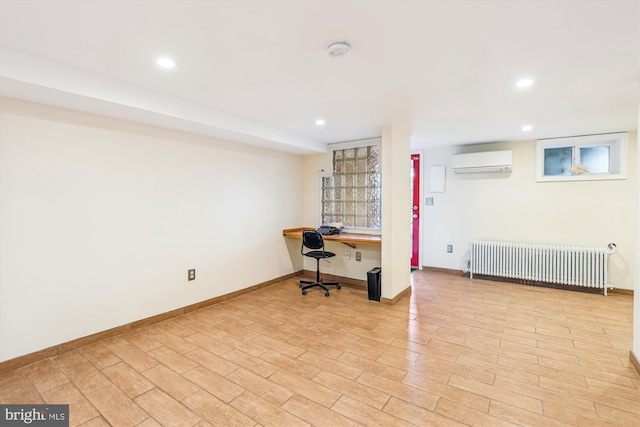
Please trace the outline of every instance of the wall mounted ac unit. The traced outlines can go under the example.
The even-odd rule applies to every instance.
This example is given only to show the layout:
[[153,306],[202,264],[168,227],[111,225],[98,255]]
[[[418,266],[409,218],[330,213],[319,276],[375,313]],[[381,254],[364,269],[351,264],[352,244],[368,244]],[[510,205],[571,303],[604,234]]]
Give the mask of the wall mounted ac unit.
[[451,156],[451,166],[454,172],[458,174],[467,173],[506,172],[510,172],[512,164],[512,150],[503,150],[501,151],[479,152],[475,153],[457,154]]

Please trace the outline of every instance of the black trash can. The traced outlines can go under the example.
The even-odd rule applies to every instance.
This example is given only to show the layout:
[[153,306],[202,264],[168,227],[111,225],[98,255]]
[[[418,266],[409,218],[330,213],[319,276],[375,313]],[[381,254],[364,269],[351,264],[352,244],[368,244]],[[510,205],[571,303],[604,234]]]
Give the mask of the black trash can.
[[374,300],[379,302],[381,297],[381,267],[376,267],[367,272],[368,286],[368,300]]

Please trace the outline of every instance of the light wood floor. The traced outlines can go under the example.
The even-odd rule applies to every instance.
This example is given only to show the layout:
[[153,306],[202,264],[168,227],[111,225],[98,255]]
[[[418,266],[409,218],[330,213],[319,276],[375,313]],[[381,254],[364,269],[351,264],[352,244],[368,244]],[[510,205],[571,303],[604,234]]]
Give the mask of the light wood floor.
[[329,299],[316,290],[303,297],[293,279],[184,316],[129,333],[0,376],[0,403],[70,403],[71,425],[96,426],[190,426],[195,425],[242,426],[376,426],[427,425],[640,426],[640,377],[628,360],[632,334],[632,297],[620,295],[603,296],[467,279],[450,274],[413,272],[413,294],[392,306],[367,301],[366,292],[347,288],[332,290]]

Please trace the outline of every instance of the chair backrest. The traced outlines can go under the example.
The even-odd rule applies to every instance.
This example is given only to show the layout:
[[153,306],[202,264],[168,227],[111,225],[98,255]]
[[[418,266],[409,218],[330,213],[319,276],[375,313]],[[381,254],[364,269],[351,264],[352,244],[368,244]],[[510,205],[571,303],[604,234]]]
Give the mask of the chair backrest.
[[305,230],[302,234],[302,244],[303,248],[306,247],[313,250],[322,249],[324,248],[324,241],[321,233],[315,230]]

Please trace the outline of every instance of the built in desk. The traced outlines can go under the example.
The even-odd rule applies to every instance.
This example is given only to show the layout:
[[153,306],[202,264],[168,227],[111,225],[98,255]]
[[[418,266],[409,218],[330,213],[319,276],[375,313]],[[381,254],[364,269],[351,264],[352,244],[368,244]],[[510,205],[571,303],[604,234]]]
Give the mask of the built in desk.
[[[342,233],[337,235],[323,235],[324,240],[338,242],[342,243],[352,248],[356,248],[356,244],[381,245],[381,235],[364,234],[358,233]],[[300,227],[298,228],[284,229],[283,234],[285,237],[298,239],[302,239],[302,232],[306,230],[315,230],[315,228],[309,227]]]

